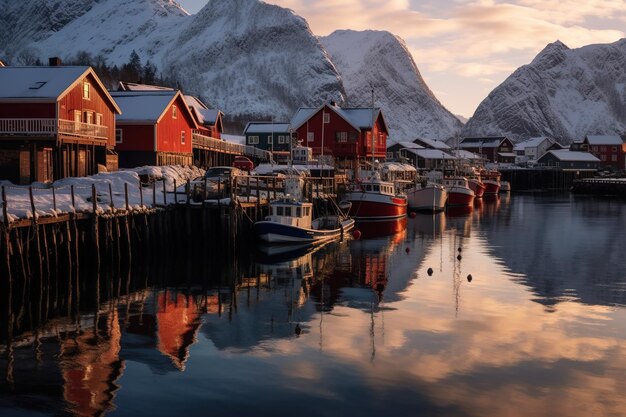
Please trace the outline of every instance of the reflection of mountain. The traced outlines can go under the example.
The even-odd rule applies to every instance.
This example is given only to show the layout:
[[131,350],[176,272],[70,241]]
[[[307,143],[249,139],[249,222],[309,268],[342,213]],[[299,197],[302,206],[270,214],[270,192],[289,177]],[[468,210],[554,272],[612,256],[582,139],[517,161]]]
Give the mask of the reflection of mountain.
[[491,251],[506,264],[512,272],[524,275],[522,282],[531,287],[538,297],[538,301],[547,305],[553,305],[563,297],[578,297],[583,303],[609,305],[626,303],[626,292],[622,291],[626,283],[626,258],[623,253],[626,224],[626,206],[618,202],[538,196],[515,196],[515,205],[503,207],[498,216],[482,219],[481,228],[489,242]]

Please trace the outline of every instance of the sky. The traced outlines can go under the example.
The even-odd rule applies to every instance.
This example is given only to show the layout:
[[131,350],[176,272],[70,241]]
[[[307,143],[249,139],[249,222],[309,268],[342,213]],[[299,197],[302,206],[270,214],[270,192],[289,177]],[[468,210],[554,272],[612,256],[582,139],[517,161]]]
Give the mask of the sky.
[[[626,37],[626,0],[386,0],[268,0],[265,2],[288,8],[306,19],[315,35],[324,36],[338,29],[368,30],[386,30],[404,39],[426,83],[445,107],[455,114],[470,117],[482,100],[517,68],[528,63],[549,43],[559,40],[569,47],[574,48],[597,43],[610,43]],[[206,4],[208,0],[177,0],[189,13],[195,13]]]

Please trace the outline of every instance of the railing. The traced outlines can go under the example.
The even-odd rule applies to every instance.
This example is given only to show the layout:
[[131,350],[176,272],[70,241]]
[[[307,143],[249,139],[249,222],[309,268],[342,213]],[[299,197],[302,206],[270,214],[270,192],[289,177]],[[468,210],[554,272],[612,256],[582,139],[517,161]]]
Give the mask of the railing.
[[46,136],[55,135],[59,133],[80,136],[95,138],[107,139],[108,126],[97,125],[60,119],[48,118],[37,118],[33,119],[19,118],[14,119],[0,119],[0,134],[5,135]]
[[221,152],[248,156],[264,160],[271,160],[271,152],[270,152],[250,146],[238,144],[206,136],[197,131],[194,130],[192,136],[192,146],[198,148],[217,151]]

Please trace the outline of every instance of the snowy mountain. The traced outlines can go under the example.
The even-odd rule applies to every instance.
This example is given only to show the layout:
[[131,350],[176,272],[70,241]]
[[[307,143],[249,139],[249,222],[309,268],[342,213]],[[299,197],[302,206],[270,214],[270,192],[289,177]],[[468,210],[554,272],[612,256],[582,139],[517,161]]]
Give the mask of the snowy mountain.
[[530,64],[520,67],[489,95],[479,106],[464,128],[462,134],[466,136],[489,135],[506,135],[514,139],[521,139],[537,136],[551,136],[566,144],[589,134],[614,134],[626,131],[626,38],[614,43],[591,45],[576,49],[570,49],[559,41],[547,45]]
[[387,32],[381,31],[362,31],[340,30],[320,39],[340,74],[347,94],[347,105],[355,107],[371,105],[372,98],[371,93],[373,88],[375,105],[382,107],[390,132],[390,138],[398,140],[411,140],[419,137],[433,139],[444,139],[458,134],[463,124],[439,102],[423,80],[417,67],[403,40]]

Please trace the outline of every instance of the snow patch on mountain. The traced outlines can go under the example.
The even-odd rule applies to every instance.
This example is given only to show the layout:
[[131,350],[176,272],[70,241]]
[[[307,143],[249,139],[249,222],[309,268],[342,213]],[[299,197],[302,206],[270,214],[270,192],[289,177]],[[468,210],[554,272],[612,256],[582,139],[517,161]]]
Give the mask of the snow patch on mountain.
[[440,103],[425,83],[411,55],[402,39],[384,31],[364,31],[338,30],[328,36],[320,38],[341,76],[347,95],[347,106],[371,106],[373,89],[375,106],[380,106],[385,116],[390,132],[390,137],[399,140],[410,140],[419,137],[434,139],[444,139],[458,134],[462,126],[461,122]]

